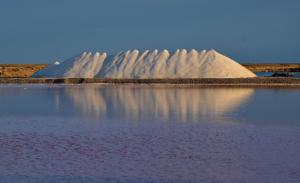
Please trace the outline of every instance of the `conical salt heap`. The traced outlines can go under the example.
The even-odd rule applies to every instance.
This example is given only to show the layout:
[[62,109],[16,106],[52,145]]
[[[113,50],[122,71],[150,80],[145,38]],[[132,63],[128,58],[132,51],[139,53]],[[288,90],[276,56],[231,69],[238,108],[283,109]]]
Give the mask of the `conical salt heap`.
[[73,57],[59,64],[53,64],[34,74],[33,77],[71,78],[102,78],[135,79],[143,79],[174,78],[242,78],[257,77],[254,73],[233,60],[213,50],[207,51],[204,50],[200,52],[194,50],[188,51],[183,49],[170,53],[167,49],[160,52],[157,50],[150,51],[148,50],[141,52],[137,50],[122,52],[120,52],[115,55],[109,56],[105,53],[96,52],[95,54],[85,52],[78,56]]

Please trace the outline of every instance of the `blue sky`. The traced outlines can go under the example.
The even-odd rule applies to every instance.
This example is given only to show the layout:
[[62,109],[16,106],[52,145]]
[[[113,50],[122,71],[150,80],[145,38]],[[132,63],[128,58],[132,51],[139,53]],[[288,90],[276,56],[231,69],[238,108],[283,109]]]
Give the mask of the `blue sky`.
[[84,51],[106,51],[113,53],[118,51],[136,48],[141,49],[165,49],[174,50],[178,48],[215,49],[241,62],[300,62],[300,0],[294,0],[169,0],[25,0],[0,0],[0,63],[47,63],[57,60],[63,60]]

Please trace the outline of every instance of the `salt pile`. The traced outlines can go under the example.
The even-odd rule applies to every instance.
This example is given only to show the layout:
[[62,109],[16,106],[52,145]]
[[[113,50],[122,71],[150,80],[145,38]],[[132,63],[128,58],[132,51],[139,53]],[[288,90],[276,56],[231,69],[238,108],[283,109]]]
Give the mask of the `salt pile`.
[[148,50],[141,52],[137,50],[129,50],[124,52],[120,52],[115,55],[107,56],[107,54],[96,52],[95,54],[85,52],[82,54],[71,58],[59,64],[55,63],[50,65],[44,69],[34,74],[33,77],[73,78],[130,78],[134,79],[153,78],[240,78],[255,77],[256,75],[235,61],[213,50],[207,51],[204,50],[200,52],[194,50],[188,51],[184,49],[170,53],[167,49],[160,52],[157,50],[150,51]]

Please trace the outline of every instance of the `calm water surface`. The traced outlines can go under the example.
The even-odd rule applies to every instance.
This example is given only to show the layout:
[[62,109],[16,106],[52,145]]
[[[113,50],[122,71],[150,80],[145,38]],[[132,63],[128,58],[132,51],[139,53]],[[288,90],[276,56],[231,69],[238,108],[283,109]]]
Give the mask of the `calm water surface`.
[[126,85],[0,85],[0,182],[119,182],[123,183],[154,182],[161,183],[182,182],[227,183],[252,182],[273,183],[290,182],[300,183],[300,90],[294,89],[217,88],[202,88],[166,86]]

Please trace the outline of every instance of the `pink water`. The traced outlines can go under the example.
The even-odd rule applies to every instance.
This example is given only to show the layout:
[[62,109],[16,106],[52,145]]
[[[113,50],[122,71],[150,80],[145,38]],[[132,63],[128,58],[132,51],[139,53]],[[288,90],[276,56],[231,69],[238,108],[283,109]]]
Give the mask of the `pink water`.
[[[289,182],[296,183],[300,181],[300,126],[297,122],[297,114],[291,109],[287,114],[283,111],[274,115],[278,115],[277,119],[259,117],[259,112],[255,117],[246,115],[245,111],[254,114],[254,108],[259,109],[258,104],[254,105],[266,93],[272,95],[271,90],[256,91],[252,92],[246,91],[230,90],[231,93],[239,95],[239,100],[244,97],[245,101],[236,101],[236,105],[218,105],[210,95],[221,94],[225,91],[215,91],[200,89],[168,89],[169,93],[153,88],[140,90],[136,89],[127,91],[117,89],[113,90],[92,89],[60,88],[27,88],[25,92],[19,87],[13,87],[14,90],[2,89],[2,95],[11,101],[11,105],[17,105],[9,97],[13,95],[20,101],[26,98],[39,98],[39,101],[47,101],[49,96],[52,102],[52,92],[60,97],[59,105],[71,108],[78,116],[67,110],[63,111],[53,108],[56,113],[40,110],[37,114],[18,112],[9,114],[4,109],[0,119],[0,182],[120,182],[124,183],[135,182],[199,182],[214,183],[251,182],[274,183]],[[94,103],[91,108],[88,104],[81,106],[82,102],[93,101],[88,99],[75,101],[74,96],[82,96],[88,90],[86,97],[101,95],[105,102]],[[157,95],[166,100],[163,107],[153,105],[158,103],[155,98]],[[285,91],[277,91],[277,96],[286,99],[280,101],[288,101]],[[135,100],[149,106],[128,104]],[[288,91],[289,96],[299,95],[297,91]],[[181,94],[187,94],[194,97],[192,101]],[[108,104],[105,113],[101,108],[103,104]],[[66,96],[66,91],[71,92],[73,97]],[[52,109],[52,104],[46,102],[48,109]],[[172,97],[172,92],[176,92],[177,100]],[[291,119],[282,120],[289,113]],[[21,104],[15,108],[20,109],[25,104]],[[125,93],[128,99],[120,98]],[[125,109],[126,102],[130,108]],[[147,100],[140,96],[148,96]],[[206,103],[206,107],[198,108]],[[185,108],[189,109],[185,116]],[[149,98],[156,102],[152,104]],[[197,108],[191,111],[193,105]],[[169,112],[165,114],[166,106]],[[66,97],[72,101],[67,102]],[[227,99],[221,100],[226,103]],[[197,106],[198,101],[202,104]],[[36,105],[37,100],[32,103]]]

